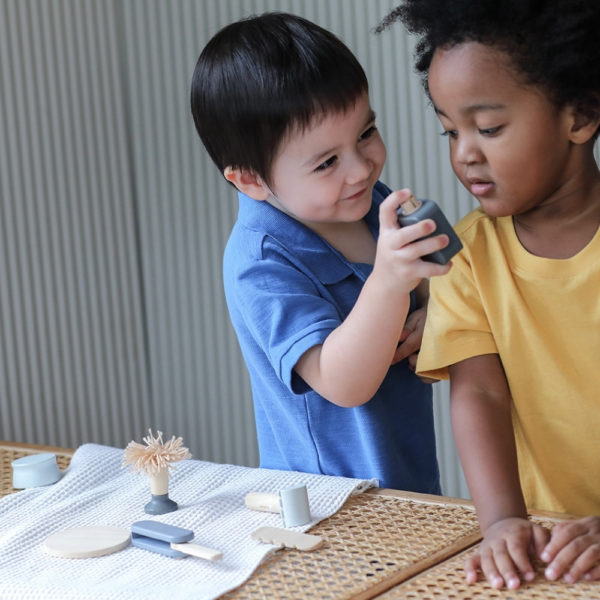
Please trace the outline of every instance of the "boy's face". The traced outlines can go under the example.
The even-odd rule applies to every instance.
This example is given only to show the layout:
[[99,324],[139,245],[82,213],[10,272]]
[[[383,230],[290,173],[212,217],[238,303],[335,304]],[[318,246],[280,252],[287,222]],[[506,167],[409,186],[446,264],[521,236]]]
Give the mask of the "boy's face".
[[373,187],[380,175],[386,158],[386,150],[375,124],[375,116],[370,106],[368,94],[359,98],[356,104],[343,113],[330,114],[317,119],[303,131],[293,130],[282,143],[271,169],[271,194],[267,201],[311,228],[322,233],[332,225],[359,221],[365,216],[370,208]]
[[570,111],[557,109],[538,88],[523,83],[509,63],[507,55],[486,45],[474,42],[468,42],[446,50],[437,49],[431,64],[428,78],[429,90],[436,112],[449,139],[450,156],[453,169],[463,185],[476,197],[485,212],[493,216],[502,216],[523,214],[542,204],[550,203],[560,196],[568,177],[570,156],[569,149]]

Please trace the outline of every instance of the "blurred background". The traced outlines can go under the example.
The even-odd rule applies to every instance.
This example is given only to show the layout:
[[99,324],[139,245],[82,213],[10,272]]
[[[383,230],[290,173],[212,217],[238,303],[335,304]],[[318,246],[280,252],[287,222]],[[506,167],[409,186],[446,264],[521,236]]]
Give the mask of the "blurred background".
[[[412,42],[399,23],[379,36],[372,30],[395,4],[389,0],[0,0],[0,439],[73,448],[87,441],[122,447],[133,439],[140,441],[149,428],[182,437],[196,459],[253,466],[258,464],[251,395],[245,368],[228,316],[222,289],[221,262],[223,248],[237,211],[237,198],[207,157],[195,132],[189,108],[190,81],[198,55],[209,38],[228,22],[265,11],[283,10],[307,17],[341,37],[359,58],[370,80],[372,103],[389,155],[382,179],[393,188],[410,187],[420,196],[436,199],[453,224],[476,204],[453,178],[440,127],[412,67]],[[449,427],[447,385],[435,384],[436,423],[443,490],[447,495],[468,497]]]

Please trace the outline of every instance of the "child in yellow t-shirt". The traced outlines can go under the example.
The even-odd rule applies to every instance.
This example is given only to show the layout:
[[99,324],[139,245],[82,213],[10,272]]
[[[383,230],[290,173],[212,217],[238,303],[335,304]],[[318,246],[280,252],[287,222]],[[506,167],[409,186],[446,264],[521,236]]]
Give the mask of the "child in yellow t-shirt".
[[[474,582],[479,568],[494,587],[518,588],[522,579],[533,580],[532,554],[546,563],[546,578],[600,580],[600,516],[600,501],[600,368],[600,301],[600,176],[593,152],[600,122],[600,3],[576,0],[452,0],[408,0],[384,19],[381,29],[399,19],[418,36],[416,64],[449,142],[451,163],[458,178],[481,205],[456,226],[464,246],[448,276],[432,280],[427,322],[417,368],[420,375],[450,379],[452,420],[457,446],[484,536],[480,549],[466,564],[467,581]],[[584,517],[548,530],[527,520],[527,508],[556,510]]]

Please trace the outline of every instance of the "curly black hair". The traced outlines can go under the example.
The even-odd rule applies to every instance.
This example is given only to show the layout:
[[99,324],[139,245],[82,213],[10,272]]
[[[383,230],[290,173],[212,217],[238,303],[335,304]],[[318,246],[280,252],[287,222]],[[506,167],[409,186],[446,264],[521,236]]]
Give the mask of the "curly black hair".
[[406,0],[385,17],[375,30],[378,34],[397,21],[401,21],[409,32],[418,36],[415,52],[415,68],[421,75],[426,91],[428,71],[435,51],[439,48],[449,48],[465,42],[477,42],[492,46],[506,53],[525,83],[541,87],[556,106],[574,105],[582,114],[593,118],[600,113],[600,0]]

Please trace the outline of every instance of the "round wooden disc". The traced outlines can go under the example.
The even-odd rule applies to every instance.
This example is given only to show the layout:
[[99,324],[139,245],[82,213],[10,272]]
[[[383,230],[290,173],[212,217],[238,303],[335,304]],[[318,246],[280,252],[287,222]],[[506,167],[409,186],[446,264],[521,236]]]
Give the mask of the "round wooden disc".
[[130,532],[122,528],[110,526],[89,526],[64,530],[51,535],[43,542],[43,548],[46,553],[54,556],[66,558],[88,558],[101,556],[118,551],[126,547],[130,542]]

